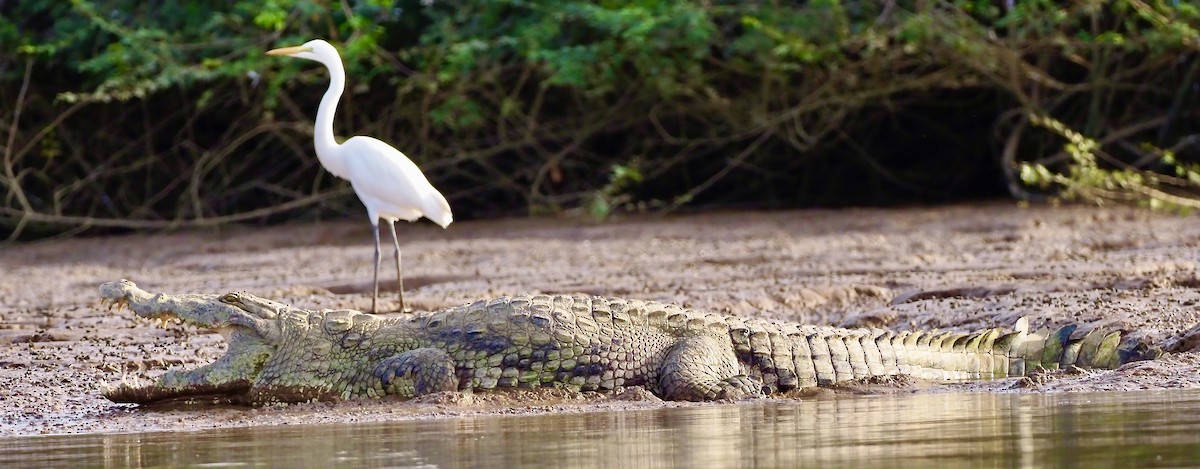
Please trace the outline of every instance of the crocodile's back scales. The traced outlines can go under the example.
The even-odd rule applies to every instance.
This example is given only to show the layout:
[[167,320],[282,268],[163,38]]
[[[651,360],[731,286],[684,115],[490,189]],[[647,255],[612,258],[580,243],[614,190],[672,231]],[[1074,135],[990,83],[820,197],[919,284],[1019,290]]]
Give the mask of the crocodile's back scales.
[[[433,313],[419,314],[400,320],[410,329],[405,333],[422,338],[422,345],[446,350],[456,363],[456,371],[464,388],[484,388],[518,386],[532,387],[548,383],[560,383],[585,390],[608,389],[624,386],[652,384],[657,379],[659,366],[669,348],[677,342],[683,329],[671,326],[666,317],[682,319],[686,313],[678,306],[629,300],[576,296],[532,296],[483,301]],[[713,323],[714,332],[726,333],[725,325]]]
[[[667,398],[692,400],[731,397],[760,390],[768,393],[874,376],[908,374],[931,379],[976,379],[1020,375],[1036,366],[1054,369],[1060,365],[1114,366],[1121,361],[1116,352],[1116,335],[1092,335],[1085,341],[1063,346],[1072,329],[1032,333],[1022,330],[1004,333],[997,329],[972,334],[915,332],[834,328],[696,312],[666,303],[601,297],[544,295],[501,298],[396,320],[406,325],[401,335],[421,337],[419,346],[444,350],[453,364],[458,388],[530,387],[555,384],[583,390],[608,390],[623,386],[644,385]],[[1082,345],[1088,345],[1087,353],[1079,353]]]

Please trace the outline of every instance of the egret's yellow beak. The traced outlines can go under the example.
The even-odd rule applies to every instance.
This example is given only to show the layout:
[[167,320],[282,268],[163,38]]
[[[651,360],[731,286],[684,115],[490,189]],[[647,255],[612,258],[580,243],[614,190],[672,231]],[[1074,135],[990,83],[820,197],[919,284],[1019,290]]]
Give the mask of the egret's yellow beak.
[[300,46],[294,46],[292,47],[288,47],[273,49],[266,52],[267,55],[278,56],[289,56],[297,53],[304,52],[312,52],[312,48],[308,47]]

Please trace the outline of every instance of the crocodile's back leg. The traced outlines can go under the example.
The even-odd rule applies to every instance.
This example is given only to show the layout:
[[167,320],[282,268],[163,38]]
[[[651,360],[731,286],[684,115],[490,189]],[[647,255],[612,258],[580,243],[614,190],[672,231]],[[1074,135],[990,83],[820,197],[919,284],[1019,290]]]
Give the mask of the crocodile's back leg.
[[459,389],[459,380],[456,375],[454,361],[445,351],[435,348],[417,348],[382,360],[374,369],[373,375],[380,380],[383,389],[389,394],[400,394],[400,384],[396,379],[411,379],[417,396],[446,391],[453,391]]
[[735,399],[745,397],[762,395],[762,384],[740,373],[740,367],[729,340],[719,340],[711,336],[692,336],[684,339],[672,347],[665,357],[659,371],[659,386],[662,397],[669,400],[699,401],[731,398]]

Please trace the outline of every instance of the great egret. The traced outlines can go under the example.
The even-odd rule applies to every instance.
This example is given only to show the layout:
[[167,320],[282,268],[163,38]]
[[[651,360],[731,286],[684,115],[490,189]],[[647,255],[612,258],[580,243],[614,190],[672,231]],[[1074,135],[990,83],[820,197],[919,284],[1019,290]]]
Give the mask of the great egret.
[[417,166],[401,152],[384,142],[368,136],[355,136],[340,144],[335,141],[333,129],[334,113],[345,86],[345,72],[338,51],[326,41],[317,39],[298,46],[268,50],[267,55],[295,57],[319,62],[327,68],[330,76],[330,85],[319,106],[315,123],[314,140],[317,157],[324,168],[334,175],[350,181],[355,192],[367,209],[375,241],[374,285],[371,311],[375,313],[378,294],[378,280],[381,258],[379,228],[378,222],[381,218],[385,220],[393,238],[400,297],[400,310],[404,311],[403,284],[400,248],[394,225],[396,220],[414,221],[423,216],[444,228],[452,222],[451,208],[441,193],[432,186]]

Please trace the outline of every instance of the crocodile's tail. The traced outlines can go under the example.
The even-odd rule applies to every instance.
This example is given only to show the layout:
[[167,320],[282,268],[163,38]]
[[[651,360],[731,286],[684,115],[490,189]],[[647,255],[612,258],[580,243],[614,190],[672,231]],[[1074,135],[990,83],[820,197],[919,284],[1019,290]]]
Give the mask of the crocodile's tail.
[[[903,332],[892,336],[890,340],[900,372],[926,378],[954,380],[961,379],[996,378],[1024,376],[1038,370],[1054,370],[1075,366],[1085,368],[1113,369],[1127,362],[1156,358],[1162,352],[1133,337],[1123,341],[1120,331],[1107,332],[1095,329],[1072,338],[1078,326],[1070,325],[1054,330],[1046,328],[1030,332],[1027,318],[1021,318],[1011,332],[994,329],[968,334],[925,332]],[[878,338],[889,341],[884,334]]]
[[926,379],[945,380],[983,379],[1024,376],[1037,370],[1073,367],[1113,369],[1127,362],[1156,358],[1162,351],[1133,338],[1123,340],[1120,332],[1091,331],[1072,338],[1077,326],[1029,331],[1028,321],[1023,317],[1012,330],[991,329],[973,333],[961,333],[930,331],[905,332],[806,326],[758,327],[750,321],[742,334],[740,325],[732,329],[735,349],[761,373],[765,385],[778,390],[826,385],[867,377],[906,374]]

